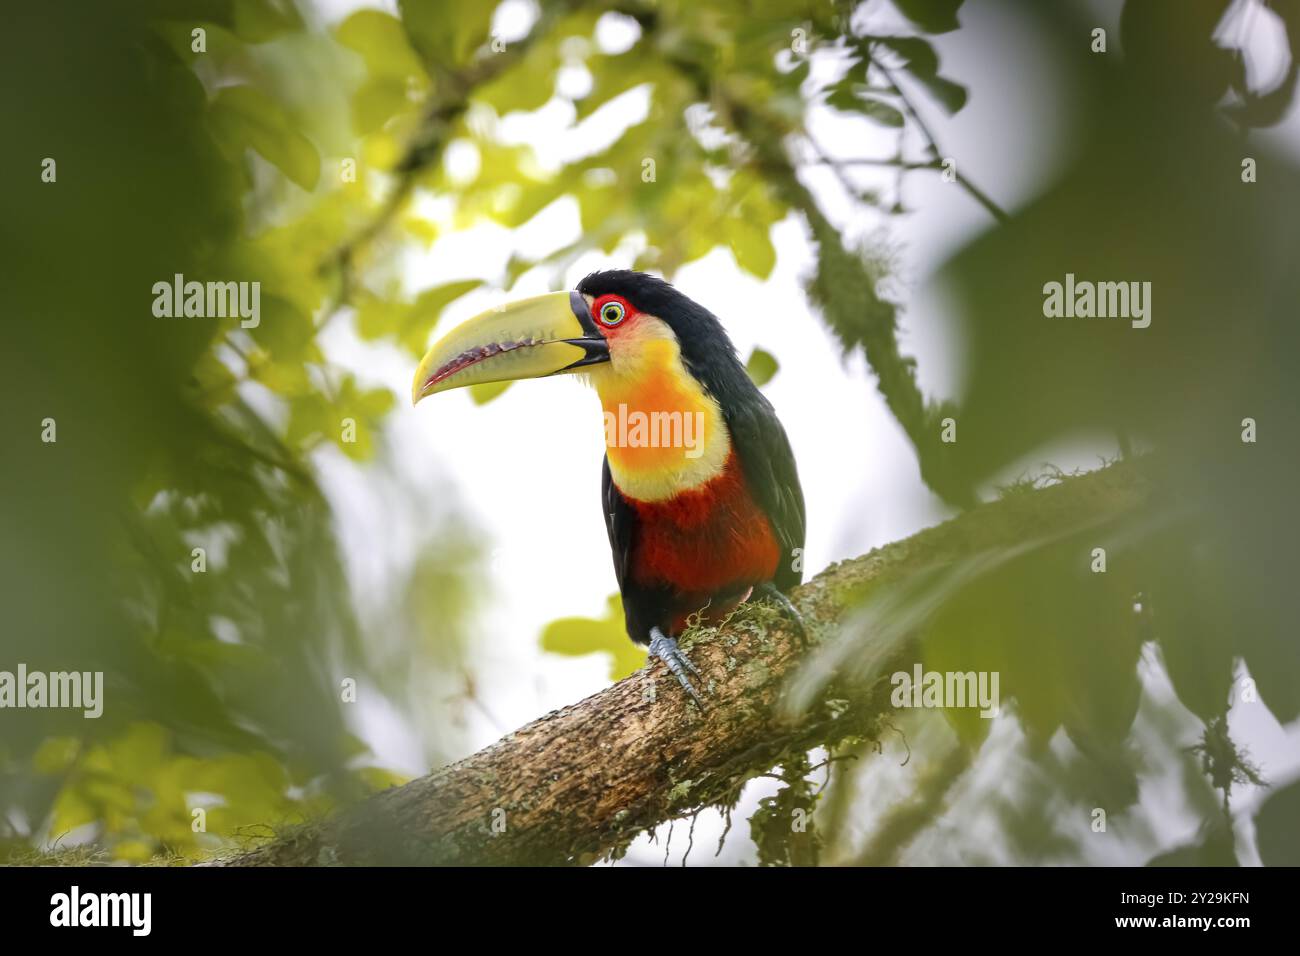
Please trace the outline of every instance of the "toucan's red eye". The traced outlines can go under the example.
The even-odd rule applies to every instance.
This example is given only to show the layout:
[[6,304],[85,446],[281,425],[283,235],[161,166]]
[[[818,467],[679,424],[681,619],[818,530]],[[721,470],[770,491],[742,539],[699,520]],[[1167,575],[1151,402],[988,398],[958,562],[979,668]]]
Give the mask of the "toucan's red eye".
[[624,306],[620,303],[616,301],[610,301],[603,305],[599,311],[600,322],[609,328],[619,324],[624,320],[626,313]]

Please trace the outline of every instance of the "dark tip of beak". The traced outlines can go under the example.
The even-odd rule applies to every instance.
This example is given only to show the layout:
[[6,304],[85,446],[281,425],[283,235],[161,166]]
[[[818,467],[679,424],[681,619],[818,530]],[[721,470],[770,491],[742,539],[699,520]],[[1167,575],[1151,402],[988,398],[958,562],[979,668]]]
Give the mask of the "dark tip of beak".
[[603,338],[583,338],[574,340],[566,340],[571,344],[583,347],[585,354],[582,358],[566,367],[563,371],[567,371],[610,361],[610,356],[608,344]]

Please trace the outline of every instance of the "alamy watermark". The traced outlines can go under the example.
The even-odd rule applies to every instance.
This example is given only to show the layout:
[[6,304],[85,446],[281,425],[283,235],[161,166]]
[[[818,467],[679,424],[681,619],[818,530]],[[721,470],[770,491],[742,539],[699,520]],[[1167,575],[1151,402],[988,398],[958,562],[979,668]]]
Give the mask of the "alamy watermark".
[[703,455],[704,412],[660,411],[648,412],[628,409],[626,404],[620,403],[616,411],[604,410],[605,445],[618,448],[643,447],[685,448],[685,457],[693,459]]
[[147,892],[82,892],[78,885],[72,885],[68,893],[56,893],[51,896],[50,925],[54,927],[130,927],[134,936],[148,936],[151,931],[151,893]]
[[207,282],[185,281],[183,274],[176,273],[172,282],[160,281],[151,286],[154,297],[152,309],[154,317],[197,317],[216,318],[239,317],[242,329],[256,328],[260,323],[260,281],[211,281]]
[[82,709],[84,718],[98,719],[103,711],[103,672],[55,672],[29,671],[24,663],[18,663],[16,672],[0,671],[0,708],[31,709]]
[[1152,322],[1152,285],[1150,281],[1110,282],[1076,281],[1074,273],[1066,273],[1065,282],[1050,281],[1043,286],[1043,315],[1050,318],[1129,318],[1133,328],[1147,328]]
[[980,708],[979,716],[986,719],[998,716],[1000,704],[999,691],[1000,672],[951,672],[925,671],[920,663],[916,663],[912,672],[898,671],[890,677],[894,688],[891,697],[891,704],[897,708]]

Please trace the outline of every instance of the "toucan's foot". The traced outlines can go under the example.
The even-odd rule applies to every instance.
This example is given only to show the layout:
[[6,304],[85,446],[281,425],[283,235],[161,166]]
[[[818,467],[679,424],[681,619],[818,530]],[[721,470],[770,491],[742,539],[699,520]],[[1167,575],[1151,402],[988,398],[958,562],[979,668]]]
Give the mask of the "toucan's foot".
[[755,595],[766,599],[775,605],[778,609],[792,624],[801,642],[806,644],[807,638],[807,632],[801,614],[786,595],[770,581],[754,587]]
[[648,647],[649,654],[663,660],[671,672],[701,710],[705,709],[704,703],[687,676],[687,671],[702,679],[700,672],[683,654],[674,638],[667,636],[655,626],[650,632],[652,638]]

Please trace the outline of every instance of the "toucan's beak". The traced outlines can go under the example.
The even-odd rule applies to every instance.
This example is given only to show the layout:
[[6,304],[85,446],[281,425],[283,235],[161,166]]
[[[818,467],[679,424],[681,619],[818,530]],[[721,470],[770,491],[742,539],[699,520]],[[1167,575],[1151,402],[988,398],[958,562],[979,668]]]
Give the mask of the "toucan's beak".
[[413,404],[431,394],[469,385],[549,376],[609,360],[608,344],[593,323],[585,296],[575,291],[544,294],[494,309],[463,323],[433,345],[420,363],[412,387]]

